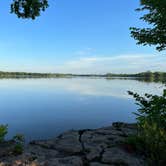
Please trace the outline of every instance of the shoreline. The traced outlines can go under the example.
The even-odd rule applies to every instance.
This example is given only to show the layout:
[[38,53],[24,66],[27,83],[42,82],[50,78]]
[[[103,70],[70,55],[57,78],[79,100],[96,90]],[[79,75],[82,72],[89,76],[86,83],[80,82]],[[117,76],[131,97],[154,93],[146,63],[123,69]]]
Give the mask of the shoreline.
[[137,132],[137,128],[136,124],[130,124],[118,122],[114,122],[111,126],[95,129],[73,130],[67,131],[58,136],[58,137],[46,140],[35,140],[26,145],[24,151],[21,155],[14,155],[9,153],[11,147],[6,147],[6,151],[0,147],[0,166],[33,166],[110,166],[124,165],[133,166],[140,166],[144,165],[144,161],[143,157],[137,154],[125,144],[125,141],[128,136],[133,135]]

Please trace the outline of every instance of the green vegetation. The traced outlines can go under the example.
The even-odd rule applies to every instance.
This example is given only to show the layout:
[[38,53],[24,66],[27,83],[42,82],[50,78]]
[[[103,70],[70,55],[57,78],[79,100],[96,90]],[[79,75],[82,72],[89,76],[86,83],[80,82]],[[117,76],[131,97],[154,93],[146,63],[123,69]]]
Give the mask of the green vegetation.
[[13,0],[13,3],[11,5],[11,13],[15,13],[18,17],[19,18],[30,19],[28,18],[34,19],[39,16],[40,16],[41,11],[45,11],[48,6],[48,1],[46,0]]
[[14,140],[15,145],[13,149],[13,154],[16,155],[22,154],[24,149],[23,146],[24,148],[24,144],[25,140],[23,135],[18,134],[13,137],[13,142]]
[[156,123],[159,128],[161,128],[166,129],[166,90],[163,90],[163,95],[161,96],[149,94],[145,94],[145,97],[140,96],[139,94],[135,93],[129,91],[128,93],[134,97],[137,102],[136,103],[140,108],[138,109],[138,113],[135,113],[135,114],[140,125],[145,123],[147,120],[149,124]]
[[134,74],[115,74],[111,73],[100,75],[102,74],[71,74],[53,73],[36,73],[18,72],[4,72],[0,71],[0,78],[59,78],[68,77],[66,78],[75,77],[97,77],[110,78],[117,77],[132,78],[136,78],[141,80],[142,79],[146,81],[146,80],[153,81],[165,81],[166,79],[166,72],[150,72],[150,71]]
[[[130,92],[128,93],[135,98],[137,106],[139,105],[138,113],[134,113],[137,117],[138,131],[138,135],[134,136],[128,138],[128,142],[139,152],[144,154],[148,159],[148,164],[151,166],[157,166],[166,165],[166,107],[166,90],[164,90],[162,96],[147,94],[143,97],[136,93]],[[158,51],[162,51],[166,49],[166,0],[140,0],[141,6],[137,11],[144,11],[144,15],[140,19],[144,21],[150,25],[146,28],[138,28],[134,27],[130,28],[131,32],[131,36],[138,41],[137,44],[148,45],[155,45]],[[88,75],[54,74],[26,73],[20,73],[18,72],[14,73],[8,72],[0,72],[0,77],[3,78],[48,78],[55,77],[78,76],[89,76],[116,77],[129,77],[146,78],[150,80],[161,79],[166,79],[166,73],[162,72],[147,72],[135,74],[113,74],[109,73],[105,75]],[[45,11],[48,6],[48,0],[14,0],[11,6],[11,13],[15,13],[19,18],[30,18],[34,19],[40,15],[41,11]],[[14,138],[16,143],[15,150],[13,150],[17,153],[22,153],[22,142],[18,136]],[[0,142],[3,142],[6,134],[7,134],[7,126],[0,125]]]
[[[144,154],[148,160],[147,162],[149,166],[157,166],[166,165],[166,157],[165,159],[166,153],[166,89],[163,90],[163,95],[161,96],[149,94],[145,94],[143,97],[136,93],[130,92],[128,93],[135,98],[137,106],[139,106],[138,113],[135,113],[136,117],[137,117],[138,131],[137,135],[129,137],[127,141],[136,151]],[[146,12],[141,19],[148,23],[151,26],[148,28],[130,28],[132,37],[138,41],[138,44],[149,45],[155,45],[158,51],[162,51],[166,49],[166,0],[140,0],[142,8],[137,9],[137,11],[146,11]],[[140,77],[144,77],[152,79],[158,79],[165,78],[165,73],[159,72],[151,73],[150,71],[145,73],[141,73],[136,76]]]
[[6,134],[7,136],[8,130],[8,126],[6,125],[0,125],[0,146],[4,144],[3,143],[11,144],[14,145],[10,147],[12,147],[10,151],[10,153],[15,154],[13,155],[17,155],[22,154],[22,153],[24,149],[24,136],[19,134],[15,135],[12,139],[11,141],[6,141],[5,138]]
[[24,149],[22,144],[16,144],[13,149],[12,153],[15,155],[19,155],[22,154]]
[[2,143],[5,139],[5,137],[8,131],[8,126],[6,125],[0,125],[0,143]]
[[110,77],[137,77],[152,78],[163,78],[161,77],[165,78],[164,77],[166,78],[166,72],[156,72],[146,71],[148,72],[144,72],[135,74],[116,74],[108,73],[107,76]]
[[149,166],[155,166],[166,165],[166,157],[165,159],[166,153],[166,90],[163,90],[163,94],[162,96],[147,94],[143,97],[136,93],[130,92],[128,93],[131,95],[135,98],[137,106],[138,104],[139,106],[138,113],[134,113],[137,117],[138,131],[138,135],[129,137],[127,142],[138,152],[144,154],[148,160],[147,161]]
[[157,50],[161,51],[166,49],[166,0],[140,0],[141,6],[141,7],[135,10],[139,11],[143,11],[144,14],[140,19],[144,21],[150,25],[146,28],[136,28],[134,27],[130,28],[131,32],[131,36],[138,41],[137,44],[150,45],[155,45]]
[[115,74],[109,73],[105,76],[112,78],[110,77],[121,77],[132,78],[136,78],[137,80],[149,82],[166,82],[166,72],[156,72],[146,71],[148,72],[144,72],[135,74]]
[[72,75],[70,74],[66,74],[50,73],[35,73],[19,72],[4,72],[0,71],[0,78],[54,78],[65,77],[69,77]]

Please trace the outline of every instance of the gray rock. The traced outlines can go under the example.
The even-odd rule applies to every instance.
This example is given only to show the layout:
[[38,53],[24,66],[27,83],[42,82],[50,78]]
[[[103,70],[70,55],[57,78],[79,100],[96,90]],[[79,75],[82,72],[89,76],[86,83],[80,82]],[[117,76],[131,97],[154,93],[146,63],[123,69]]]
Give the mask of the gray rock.
[[70,131],[68,132],[67,132],[61,135],[62,136],[58,139],[57,140],[55,143],[55,148],[60,151],[63,151],[70,154],[77,153],[81,152],[82,150],[82,146],[79,140],[80,135],[79,135],[78,131]]
[[83,163],[81,158],[76,156],[69,156],[71,157],[60,158],[52,159],[48,161],[47,160],[44,164],[44,166],[83,166]]
[[110,165],[107,164],[103,164],[98,162],[93,162],[89,164],[91,165],[89,166],[116,166],[111,164],[112,165],[108,164]]
[[7,142],[0,143],[0,158],[11,155],[15,145],[16,144],[12,141],[5,141]]
[[86,158],[90,161],[94,159],[99,158],[100,158],[100,153],[101,153],[103,149],[99,146],[95,147],[88,148],[90,149],[88,153],[87,151]]
[[35,140],[30,142],[30,145],[36,145],[46,149],[55,149],[55,145],[57,140],[57,138],[53,139],[47,140]]
[[124,142],[127,136],[134,134],[137,130],[136,126],[134,125],[122,123],[114,123],[113,126],[103,127],[99,129],[91,130],[84,130],[76,131],[72,130],[62,134],[56,138],[45,140],[32,141],[29,145],[26,146],[23,154],[18,156],[14,156],[10,153],[12,145],[11,143],[9,147],[5,145],[4,148],[0,148],[0,166],[82,166],[86,165],[95,166],[113,166],[117,165],[140,166],[144,165],[142,158],[133,154],[130,154],[123,150],[119,148],[119,145]]
[[[99,129],[99,131],[97,130],[93,131],[89,131],[85,132],[82,136],[82,140],[84,147],[85,152],[86,150],[86,156],[88,160],[92,160],[96,158],[100,158],[100,154],[103,150],[104,149],[113,146],[115,146],[115,144],[118,144],[124,141],[124,137],[118,135],[122,134],[122,133],[118,131],[116,132],[115,130],[111,129],[112,133],[108,131],[103,129]],[[117,132],[117,136],[116,134]],[[106,134],[103,134],[104,133]]]
[[115,148],[111,148],[105,149],[105,153],[104,151],[102,158],[102,162],[107,163],[113,164],[117,164],[121,165],[119,164],[130,166],[142,166],[143,164],[143,160],[137,157],[132,155],[117,147],[113,147]]
[[2,162],[1,161],[0,166],[83,166],[83,163],[81,158],[77,156],[69,156],[71,157],[57,158],[46,159],[42,161],[37,160],[33,161],[31,161],[27,158],[25,157],[21,157],[18,159],[13,159],[15,160],[11,161],[6,162],[8,161]]
[[82,151],[82,147],[80,142],[79,140],[79,136],[80,136],[78,132],[79,131],[75,131],[71,130],[71,131],[66,132],[62,134],[58,137],[57,138],[43,141],[33,141],[32,140],[31,145],[37,145],[43,148],[52,149],[54,149],[58,151],[71,154],[78,153]]
[[123,127],[121,129],[123,132],[124,136],[127,136],[125,137],[133,135],[137,133],[137,130],[133,128],[129,128]]
[[117,135],[122,136],[123,135],[123,131],[116,130],[116,129],[111,126],[112,127],[107,127],[101,128],[96,130],[96,133],[106,135],[116,135],[119,136]]
[[53,149],[49,149],[43,148],[39,146],[35,146],[29,145],[26,149],[24,153],[28,156],[31,156],[31,158],[37,158],[37,159],[42,161],[43,160],[54,158],[59,157],[59,155],[60,155],[58,151]]

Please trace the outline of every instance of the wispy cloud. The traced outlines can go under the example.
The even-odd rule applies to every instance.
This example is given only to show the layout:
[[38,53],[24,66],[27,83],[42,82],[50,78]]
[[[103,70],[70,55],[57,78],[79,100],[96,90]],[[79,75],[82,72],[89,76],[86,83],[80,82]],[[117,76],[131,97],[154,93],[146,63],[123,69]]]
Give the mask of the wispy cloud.
[[145,71],[149,70],[156,71],[166,71],[166,56],[152,55],[144,55],[140,54],[142,55],[129,55],[109,56],[102,56],[84,57],[65,62],[65,63],[59,66],[54,67],[54,71],[72,73],[105,73],[109,72],[118,73],[132,73]]
[[81,50],[75,52],[74,54],[78,56],[87,56],[92,54],[93,52],[94,54],[95,49],[90,47],[86,47],[88,48],[85,48]]
[[166,71],[166,56],[162,55],[158,55],[138,54],[133,54],[135,55],[128,54],[130,55],[108,56],[102,56],[98,55],[98,56],[91,55],[87,56],[83,56],[71,59],[72,60],[67,60],[60,64],[58,64],[55,62],[51,61],[50,63],[46,62],[43,62],[41,66],[38,61],[32,63],[27,63],[23,65],[20,63],[16,65],[10,65],[2,66],[4,70],[9,71],[20,71],[41,72],[49,72],[68,73],[85,74],[89,73],[100,74],[104,74],[109,72],[116,73],[133,73],[145,71],[149,70],[154,71]]

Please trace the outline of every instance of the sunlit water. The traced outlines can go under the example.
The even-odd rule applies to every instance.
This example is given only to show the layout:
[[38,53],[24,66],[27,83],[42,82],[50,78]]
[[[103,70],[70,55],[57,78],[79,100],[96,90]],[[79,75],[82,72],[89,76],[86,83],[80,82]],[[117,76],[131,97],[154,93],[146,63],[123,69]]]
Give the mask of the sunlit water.
[[9,124],[9,131],[8,138],[17,133],[23,133],[28,141],[35,139],[44,139],[56,136],[64,131],[71,129],[94,128],[110,125],[113,121],[134,122],[136,117],[131,113],[136,111],[136,106],[133,99],[127,94],[127,90],[135,91],[143,95],[146,92],[156,94],[162,94],[162,84],[158,83],[147,83],[134,80],[120,80],[116,79],[110,80],[103,78],[99,79],[95,78],[62,78],[58,79],[0,79],[0,124]]

